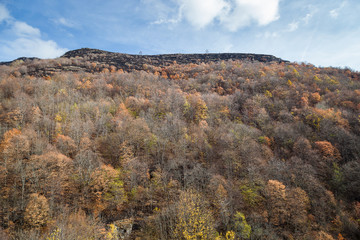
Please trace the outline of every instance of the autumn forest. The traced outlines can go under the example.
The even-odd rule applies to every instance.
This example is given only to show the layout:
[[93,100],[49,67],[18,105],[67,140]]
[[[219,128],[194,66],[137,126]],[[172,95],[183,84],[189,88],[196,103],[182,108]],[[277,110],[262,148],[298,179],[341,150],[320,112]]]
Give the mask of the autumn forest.
[[55,240],[66,239],[216,239],[220,240],[249,239],[314,239],[321,240],[360,239],[360,73],[343,68],[319,68],[309,64],[239,59],[187,63],[155,64],[150,61],[134,69],[121,67],[115,63],[102,62],[94,54],[46,60],[35,59],[19,60],[0,66],[0,239]]

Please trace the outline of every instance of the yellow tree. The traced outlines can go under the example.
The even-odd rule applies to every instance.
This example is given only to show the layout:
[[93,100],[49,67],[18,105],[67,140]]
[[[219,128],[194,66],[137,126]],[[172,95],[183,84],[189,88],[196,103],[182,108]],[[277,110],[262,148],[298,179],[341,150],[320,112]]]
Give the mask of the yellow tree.
[[207,209],[204,201],[199,194],[193,191],[186,191],[181,194],[179,202],[177,204],[177,220],[174,232],[174,239],[184,239],[188,240],[195,239],[215,239],[215,230],[213,226],[213,218],[210,211]]
[[207,106],[205,102],[201,97],[200,94],[196,93],[197,94],[191,94],[187,96],[186,95],[186,100],[183,107],[183,112],[185,117],[188,121],[192,121],[196,123],[198,123],[208,118],[208,110]]
[[240,212],[236,212],[235,216],[234,217],[234,225],[235,231],[237,236],[243,239],[249,239],[251,234],[251,227],[247,222],[244,214]]

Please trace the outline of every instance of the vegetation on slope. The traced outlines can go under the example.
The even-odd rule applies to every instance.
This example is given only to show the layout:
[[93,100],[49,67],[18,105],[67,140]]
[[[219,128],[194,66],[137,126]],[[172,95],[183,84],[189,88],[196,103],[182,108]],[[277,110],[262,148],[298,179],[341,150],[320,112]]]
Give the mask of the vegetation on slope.
[[[311,65],[269,62],[227,61],[180,65],[176,63],[166,66],[143,65],[142,70],[127,72],[120,68],[81,58],[59,59],[15,62],[10,66],[0,66],[0,239],[267,239],[360,239],[360,75],[347,69],[317,68]],[[59,65],[69,67],[56,71],[42,71]]]

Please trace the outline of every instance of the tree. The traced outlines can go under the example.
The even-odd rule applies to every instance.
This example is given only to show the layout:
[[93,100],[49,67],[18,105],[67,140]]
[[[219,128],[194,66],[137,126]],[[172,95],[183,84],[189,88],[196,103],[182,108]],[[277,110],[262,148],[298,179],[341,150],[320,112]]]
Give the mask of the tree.
[[[30,143],[27,136],[23,135],[20,130],[16,129],[11,129],[4,134],[4,138],[0,145],[1,155],[0,161],[0,165],[4,173],[4,180],[1,184],[3,188],[0,190],[5,190],[5,196],[13,200],[7,203],[14,205],[20,204],[19,209],[23,210],[25,206],[26,192],[26,183],[27,178],[26,174],[27,162],[29,157],[30,149]],[[13,191],[9,191],[11,187],[15,189]],[[22,186],[19,188],[16,186]]]
[[100,166],[99,157],[95,149],[93,142],[87,137],[83,137],[82,139],[81,137],[80,148],[81,150],[75,155],[74,160],[74,165],[76,169],[77,173],[77,177],[79,184],[83,185],[87,185],[90,183],[91,179],[91,175],[95,170],[97,168]]
[[211,212],[207,210],[205,204],[203,200],[199,194],[191,190],[181,193],[180,198],[176,206],[177,210],[177,220],[175,228],[173,237],[176,239],[213,239],[215,235],[215,230],[213,226],[213,217],[211,216]]
[[30,199],[27,205],[25,210],[24,219],[30,227],[38,228],[46,226],[49,220],[49,207],[47,199],[43,196],[36,193],[30,195]]
[[[349,199],[357,201],[360,201],[360,173],[359,175],[360,167],[360,162],[358,161],[351,161],[343,166],[343,171],[344,181],[343,179],[344,193],[348,199]],[[360,215],[359,213],[359,217],[360,219]]]
[[74,188],[73,179],[74,169],[73,162],[71,159],[60,153],[55,151],[50,151],[41,155],[33,155],[31,156],[27,165],[27,169],[26,174],[29,184],[27,188],[29,192],[34,192],[41,193],[47,197],[50,209],[53,213],[59,210],[60,204],[67,204],[71,203],[73,194],[76,192]]
[[285,184],[284,186],[281,182],[280,182],[276,180],[269,180],[267,183],[265,190],[267,196],[269,215],[269,219],[272,224],[277,225],[281,225],[285,223],[287,219],[289,214],[287,209]]
[[310,201],[308,196],[306,192],[302,189],[298,187],[296,188],[292,188],[288,190],[287,190],[286,194],[289,214],[289,217],[288,222],[293,225],[294,228],[298,230],[305,230],[307,224],[308,216],[308,211],[310,208]]
[[186,100],[183,107],[183,112],[185,117],[187,121],[191,121],[197,123],[201,122],[202,120],[206,120],[208,117],[208,109],[206,104],[199,94],[191,94],[186,97]]
[[127,200],[127,198],[124,187],[124,183],[122,179],[122,175],[120,170],[112,167],[108,165],[102,165],[101,167],[96,169],[91,175],[91,181],[89,182],[89,186],[84,187],[85,194],[86,196],[84,204],[87,208],[92,210],[94,216],[98,216],[100,212],[107,208],[114,210],[121,210],[123,205]]
[[340,154],[337,148],[333,146],[330,142],[326,141],[319,141],[315,142],[315,144],[316,147],[319,151],[321,155],[325,161],[331,161],[329,162],[337,161],[341,158]]
[[68,209],[64,208],[62,213],[54,218],[54,225],[52,230],[47,236],[46,240],[51,240],[74,239],[106,239],[107,232],[104,227],[103,223],[91,216],[87,216],[84,211],[80,210],[76,210],[72,212],[69,212]]
[[251,233],[251,227],[247,222],[244,214],[240,212],[236,212],[236,213],[234,216],[234,229],[236,233],[237,237],[238,237],[241,239],[250,239]]
[[74,141],[71,137],[59,134],[55,139],[55,143],[60,152],[69,157],[72,157],[76,150],[76,145]]

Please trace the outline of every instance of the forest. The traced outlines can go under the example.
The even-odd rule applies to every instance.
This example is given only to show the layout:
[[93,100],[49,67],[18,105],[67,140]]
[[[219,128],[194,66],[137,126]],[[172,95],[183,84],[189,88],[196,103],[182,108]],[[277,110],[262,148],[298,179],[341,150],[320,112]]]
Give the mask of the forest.
[[139,70],[125,70],[118,67],[78,56],[69,58],[21,60],[0,67],[0,239],[52,240],[89,239],[113,240],[118,239],[214,239],[221,240],[250,239],[327,240],[360,239],[360,73],[346,68],[320,68],[310,64],[233,60],[183,64],[174,63],[164,66],[145,64]]

